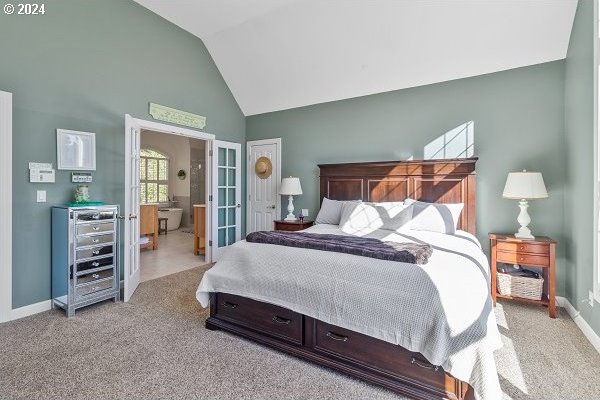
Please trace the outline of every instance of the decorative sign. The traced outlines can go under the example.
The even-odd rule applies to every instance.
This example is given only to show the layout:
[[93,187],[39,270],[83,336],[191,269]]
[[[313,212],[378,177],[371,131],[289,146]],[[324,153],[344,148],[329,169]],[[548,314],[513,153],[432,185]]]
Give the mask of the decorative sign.
[[206,117],[184,111],[153,103],[149,103],[149,113],[154,119],[199,129],[203,129],[206,124]]

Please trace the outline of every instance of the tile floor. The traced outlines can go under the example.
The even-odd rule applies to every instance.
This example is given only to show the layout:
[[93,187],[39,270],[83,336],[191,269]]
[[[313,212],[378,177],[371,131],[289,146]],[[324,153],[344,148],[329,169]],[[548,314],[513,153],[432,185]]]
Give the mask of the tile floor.
[[158,278],[205,264],[204,256],[195,256],[193,253],[193,234],[176,230],[169,231],[167,235],[163,234],[159,235],[158,240],[159,246],[157,250],[142,250],[140,255],[141,263],[141,280],[142,282]]

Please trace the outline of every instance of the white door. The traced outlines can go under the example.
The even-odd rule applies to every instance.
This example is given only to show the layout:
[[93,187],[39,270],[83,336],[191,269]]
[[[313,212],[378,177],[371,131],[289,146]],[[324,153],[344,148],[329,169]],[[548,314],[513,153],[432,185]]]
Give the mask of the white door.
[[212,245],[212,261],[217,261],[224,248],[241,239],[241,144],[214,140],[212,144],[212,214],[213,218],[211,239]]
[[[247,210],[247,232],[262,231],[269,231],[274,229],[273,221],[277,219],[281,214],[281,204],[278,189],[281,179],[281,169],[280,165],[281,151],[281,138],[271,139],[247,142],[248,165],[247,166],[247,191],[248,195]],[[256,172],[255,167],[257,160],[262,157],[266,157],[271,160],[272,167],[272,171],[271,175],[265,178],[259,176]]]
[[140,244],[139,223],[138,219],[140,202],[140,126],[130,115],[126,115],[125,144],[125,208],[124,213],[125,219],[124,236],[124,301],[127,303],[140,283]]

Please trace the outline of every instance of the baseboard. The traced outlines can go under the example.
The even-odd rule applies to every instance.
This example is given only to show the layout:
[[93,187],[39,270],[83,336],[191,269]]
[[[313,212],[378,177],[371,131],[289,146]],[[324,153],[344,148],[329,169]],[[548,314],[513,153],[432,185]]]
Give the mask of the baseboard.
[[596,350],[600,353],[600,336],[594,331],[580,314],[580,312],[573,307],[569,300],[563,297],[556,297],[557,304],[561,307],[563,307],[576,324]]
[[[6,322],[22,318],[46,311],[50,310],[52,308],[52,304],[51,300],[46,300],[44,301],[14,309],[11,310],[8,316],[8,320],[3,322]],[[124,281],[121,279],[120,284],[121,291],[124,286]]]
[[15,309],[11,310],[10,316],[10,320],[14,320],[22,318],[36,314],[42,312],[47,311],[51,309],[51,300],[46,300],[41,302],[40,302]]

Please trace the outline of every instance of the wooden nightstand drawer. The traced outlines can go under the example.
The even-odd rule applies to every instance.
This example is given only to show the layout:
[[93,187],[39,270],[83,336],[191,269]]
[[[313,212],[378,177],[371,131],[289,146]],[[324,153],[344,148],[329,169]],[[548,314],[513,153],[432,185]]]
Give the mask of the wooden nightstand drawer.
[[539,244],[522,243],[514,242],[497,242],[497,251],[523,253],[538,254],[546,256],[549,254],[549,245]]
[[298,231],[306,229],[312,226],[314,222],[305,220],[303,221],[295,221],[276,220],[274,223],[274,230],[291,231]]
[[499,251],[497,253],[497,261],[500,262],[514,264],[519,264],[537,266],[549,266],[549,257],[540,255],[529,254]]

